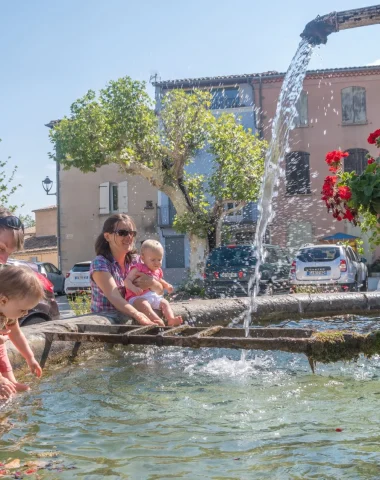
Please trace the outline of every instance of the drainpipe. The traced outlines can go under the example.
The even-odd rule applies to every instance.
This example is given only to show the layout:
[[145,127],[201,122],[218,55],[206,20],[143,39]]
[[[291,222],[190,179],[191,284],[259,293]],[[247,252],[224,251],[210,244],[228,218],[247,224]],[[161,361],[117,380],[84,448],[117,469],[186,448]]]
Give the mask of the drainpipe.
[[306,39],[313,45],[326,44],[328,35],[341,30],[376,24],[380,24],[380,5],[370,6],[346,11],[330,13],[321,17],[319,16],[307,24],[304,30],[301,34],[301,37]]
[[263,118],[263,104],[262,85],[262,76],[260,73],[259,78],[259,109],[260,107],[259,116],[259,133],[260,139],[263,139],[264,137]]

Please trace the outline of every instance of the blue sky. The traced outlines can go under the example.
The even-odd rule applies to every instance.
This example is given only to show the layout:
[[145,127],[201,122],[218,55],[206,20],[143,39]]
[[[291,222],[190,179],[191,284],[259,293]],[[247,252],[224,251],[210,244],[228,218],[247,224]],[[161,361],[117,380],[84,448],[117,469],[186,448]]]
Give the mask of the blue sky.
[[[148,81],[151,74],[158,72],[162,79],[167,79],[260,72],[270,70],[285,71],[298,46],[299,36],[306,23],[318,15],[369,5],[361,0],[320,0],[316,2],[296,0],[276,0],[268,1],[242,0],[235,2],[224,0],[194,0],[187,2],[180,0],[64,0],[60,2],[49,0],[13,0],[3,4],[0,22],[0,55],[2,66],[0,97],[0,160],[11,156],[10,165],[18,165],[17,181],[24,185],[13,201],[26,204],[21,211],[27,213],[34,209],[55,203],[55,197],[47,197],[42,190],[41,181],[47,174],[54,180],[55,165],[49,160],[48,153],[51,149],[45,124],[68,113],[70,104],[88,90],[101,88],[110,80],[126,75],[136,79]],[[368,65],[380,59],[378,44],[380,26],[353,29],[330,35],[327,45],[315,51],[309,68],[325,68]]]

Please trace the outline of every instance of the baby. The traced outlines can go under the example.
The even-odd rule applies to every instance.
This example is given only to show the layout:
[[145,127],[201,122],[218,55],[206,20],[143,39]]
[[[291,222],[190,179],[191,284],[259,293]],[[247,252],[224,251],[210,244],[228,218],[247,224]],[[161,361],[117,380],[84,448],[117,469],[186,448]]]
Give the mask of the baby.
[[[18,319],[22,317],[40,301],[44,296],[44,292],[43,287],[37,277],[31,269],[27,267],[13,266],[7,266],[0,269],[0,339],[5,338],[2,336],[8,336],[10,341],[14,344],[26,361],[29,367],[30,371],[38,377],[42,376],[42,370],[33,353],[26,339],[19,326]],[[13,371],[6,354],[5,343],[1,339],[0,346],[0,399],[6,399],[16,392],[18,384],[14,376]]]
[[168,301],[161,296],[150,290],[143,290],[132,283],[141,273],[149,275],[161,283],[162,287],[171,293],[174,287],[163,279],[163,273],[161,268],[164,250],[162,246],[158,241],[152,240],[147,240],[142,243],[140,260],[137,264],[133,265],[124,282],[126,289],[126,300],[138,310],[146,315],[150,320],[159,325],[164,325],[162,320],[153,310],[161,310],[169,326],[176,326],[182,324],[183,321],[181,316],[175,316],[170,306]]

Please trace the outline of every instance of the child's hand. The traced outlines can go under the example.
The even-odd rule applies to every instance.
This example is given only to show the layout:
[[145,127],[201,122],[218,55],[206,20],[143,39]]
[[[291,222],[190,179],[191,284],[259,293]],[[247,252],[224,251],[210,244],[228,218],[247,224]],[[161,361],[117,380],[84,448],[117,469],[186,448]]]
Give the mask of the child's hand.
[[12,394],[16,393],[16,388],[11,381],[0,375],[0,399],[2,400],[10,398]]
[[28,360],[28,365],[31,372],[33,374],[37,377],[40,378],[42,375],[42,369],[38,362],[34,358],[29,361]]
[[170,284],[167,284],[166,288],[168,292],[168,293],[172,293],[174,291],[174,287]]
[[137,295],[141,295],[143,292],[143,290],[141,288],[134,286],[132,290],[132,287],[130,290]]

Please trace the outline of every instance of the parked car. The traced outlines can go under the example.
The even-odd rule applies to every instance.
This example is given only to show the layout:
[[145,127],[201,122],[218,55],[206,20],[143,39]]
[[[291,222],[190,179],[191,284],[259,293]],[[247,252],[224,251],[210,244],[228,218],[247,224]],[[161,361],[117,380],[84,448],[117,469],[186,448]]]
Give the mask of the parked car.
[[20,326],[27,326],[52,320],[58,320],[60,316],[58,305],[55,299],[53,284],[44,276],[38,272],[38,268],[34,263],[11,259],[8,260],[6,265],[14,265],[27,266],[33,270],[43,285],[45,294],[45,298],[42,300],[31,310],[23,317],[19,319]]
[[65,277],[59,269],[52,264],[47,262],[35,262],[38,268],[39,273],[40,273],[50,280],[50,281],[54,286],[54,292],[60,295],[64,294]]
[[[257,261],[257,255],[255,245],[226,245],[214,249],[207,258],[204,274],[204,284],[206,297],[215,298],[223,296],[229,297],[244,296],[248,296],[248,283],[251,276],[255,272],[255,268]],[[290,260],[286,251],[278,246],[272,245],[265,245],[264,247],[267,253],[265,261],[260,267],[261,277],[259,287],[259,294],[273,295],[274,293],[289,292],[289,278]]]
[[90,273],[89,273],[91,262],[87,261],[85,262],[80,262],[75,264],[70,271],[66,274],[65,285],[65,292],[68,297],[74,295],[79,291],[91,291],[90,278]]
[[307,244],[297,252],[295,259],[292,264],[290,274],[290,284],[291,288],[294,292],[301,291],[307,286],[321,286],[329,290],[356,291],[367,291],[368,287],[368,271],[364,258],[359,258],[357,254],[352,247],[336,244],[327,245],[325,244],[319,245]]

